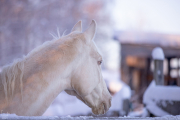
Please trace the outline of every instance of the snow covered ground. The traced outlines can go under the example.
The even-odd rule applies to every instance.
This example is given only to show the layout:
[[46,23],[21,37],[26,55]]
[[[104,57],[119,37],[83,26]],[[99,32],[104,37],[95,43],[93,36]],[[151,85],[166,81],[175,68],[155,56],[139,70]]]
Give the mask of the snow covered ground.
[[144,118],[136,117],[97,117],[87,116],[89,117],[85,116],[74,117],[68,116],[61,117],[55,116],[35,116],[37,117],[33,116],[35,117],[21,116],[17,116],[14,114],[0,114],[0,120],[10,119],[13,120],[17,119],[24,120],[28,119],[29,120],[84,120],[88,119],[95,120],[102,120],[106,119],[115,120],[180,120],[180,115],[176,116],[170,116],[170,115],[162,117],[153,117],[155,118],[149,117]]

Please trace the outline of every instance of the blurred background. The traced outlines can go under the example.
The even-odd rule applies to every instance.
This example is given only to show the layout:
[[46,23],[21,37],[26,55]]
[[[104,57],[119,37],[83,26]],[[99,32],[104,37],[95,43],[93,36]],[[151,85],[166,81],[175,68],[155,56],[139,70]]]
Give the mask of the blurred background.
[[[17,58],[21,58],[33,49],[46,41],[52,40],[54,38],[58,37],[58,31],[61,35],[65,35],[69,34],[73,26],[80,20],[82,20],[83,30],[86,30],[93,18],[97,23],[98,27],[97,28],[96,36],[94,39],[104,58],[102,69],[103,76],[109,90],[113,97],[112,106],[108,112],[104,116],[140,116],[144,117],[149,116],[162,116],[162,114],[156,115],[152,113],[143,101],[143,96],[146,90],[153,79],[154,63],[151,54],[153,49],[160,46],[164,52],[165,58],[163,61],[163,66],[164,86],[172,86],[177,88],[179,93],[180,79],[180,6],[180,0],[97,0],[0,0],[0,72],[3,66],[12,62]],[[64,92],[61,92],[44,114],[44,116],[53,116],[51,115],[64,116],[70,115],[72,116],[93,115],[88,107],[76,98],[68,95]],[[180,105],[179,98],[172,102],[171,111],[167,111],[169,104],[166,100],[160,100],[166,102],[165,108],[161,102],[156,102],[156,105],[161,109],[169,114],[175,115],[180,114],[180,107],[176,108],[172,107]],[[174,110],[178,112],[170,112]]]

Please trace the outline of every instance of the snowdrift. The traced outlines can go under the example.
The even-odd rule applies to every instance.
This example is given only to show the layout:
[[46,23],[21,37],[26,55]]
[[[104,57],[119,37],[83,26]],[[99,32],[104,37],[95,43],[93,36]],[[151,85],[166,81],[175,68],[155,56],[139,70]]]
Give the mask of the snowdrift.
[[[156,85],[154,79],[149,86],[144,94],[143,98],[143,102],[146,106],[146,109],[150,111],[149,112],[155,115],[156,116],[161,116],[170,115],[170,113],[169,112],[173,110],[173,109],[168,112],[167,113],[168,109],[167,107],[172,106],[174,107],[170,107],[175,109],[174,111],[178,113],[180,113],[180,111],[178,111],[180,107],[175,106],[172,105],[176,102],[174,101],[180,101],[180,87],[174,86],[158,86]],[[175,108],[177,107],[177,109]]]

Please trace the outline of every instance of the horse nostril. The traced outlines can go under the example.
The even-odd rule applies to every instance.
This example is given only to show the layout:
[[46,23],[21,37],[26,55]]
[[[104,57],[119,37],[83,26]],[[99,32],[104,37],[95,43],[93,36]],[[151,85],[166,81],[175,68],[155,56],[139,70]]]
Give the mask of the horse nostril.
[[108,109],[106,104],[103,102],[103,104],[105,112],[107,112]]
[[109,100],[109,106],[110,104],[109,108],[111,106],[112,96]]
[[110,100],[112,100],[112,96],[110,96]]

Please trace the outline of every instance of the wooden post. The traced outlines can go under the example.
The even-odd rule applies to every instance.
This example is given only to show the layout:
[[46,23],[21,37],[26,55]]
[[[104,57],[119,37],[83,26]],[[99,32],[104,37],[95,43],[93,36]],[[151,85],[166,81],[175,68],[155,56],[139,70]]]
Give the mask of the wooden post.
[[154,48],[152,52],[152,56],[154,61],[154,72],[153,76],[156,83],[156,85],[164,85],[164,81],[163,68],[164,54],[162,48],[158,47],[157,47],[155,48]]
[[129,99],[124,99],[123,102],[123,112],[119,113],[124,116],[125,114],[127,116],[129,112],[130,108],[130,103]]
[[156,85],[164,85],[164,81],[163,68],[163,60],[154,60],[154,72],[153,76],[156,83]]
[[169,80],[171,80],[170,72],[171,70],[170,62],[171,58],[169,58],[171,57],[167,58],[168,62],[168,76],[166,81],[164,82],[166,82],[165,85],[168,85]]

